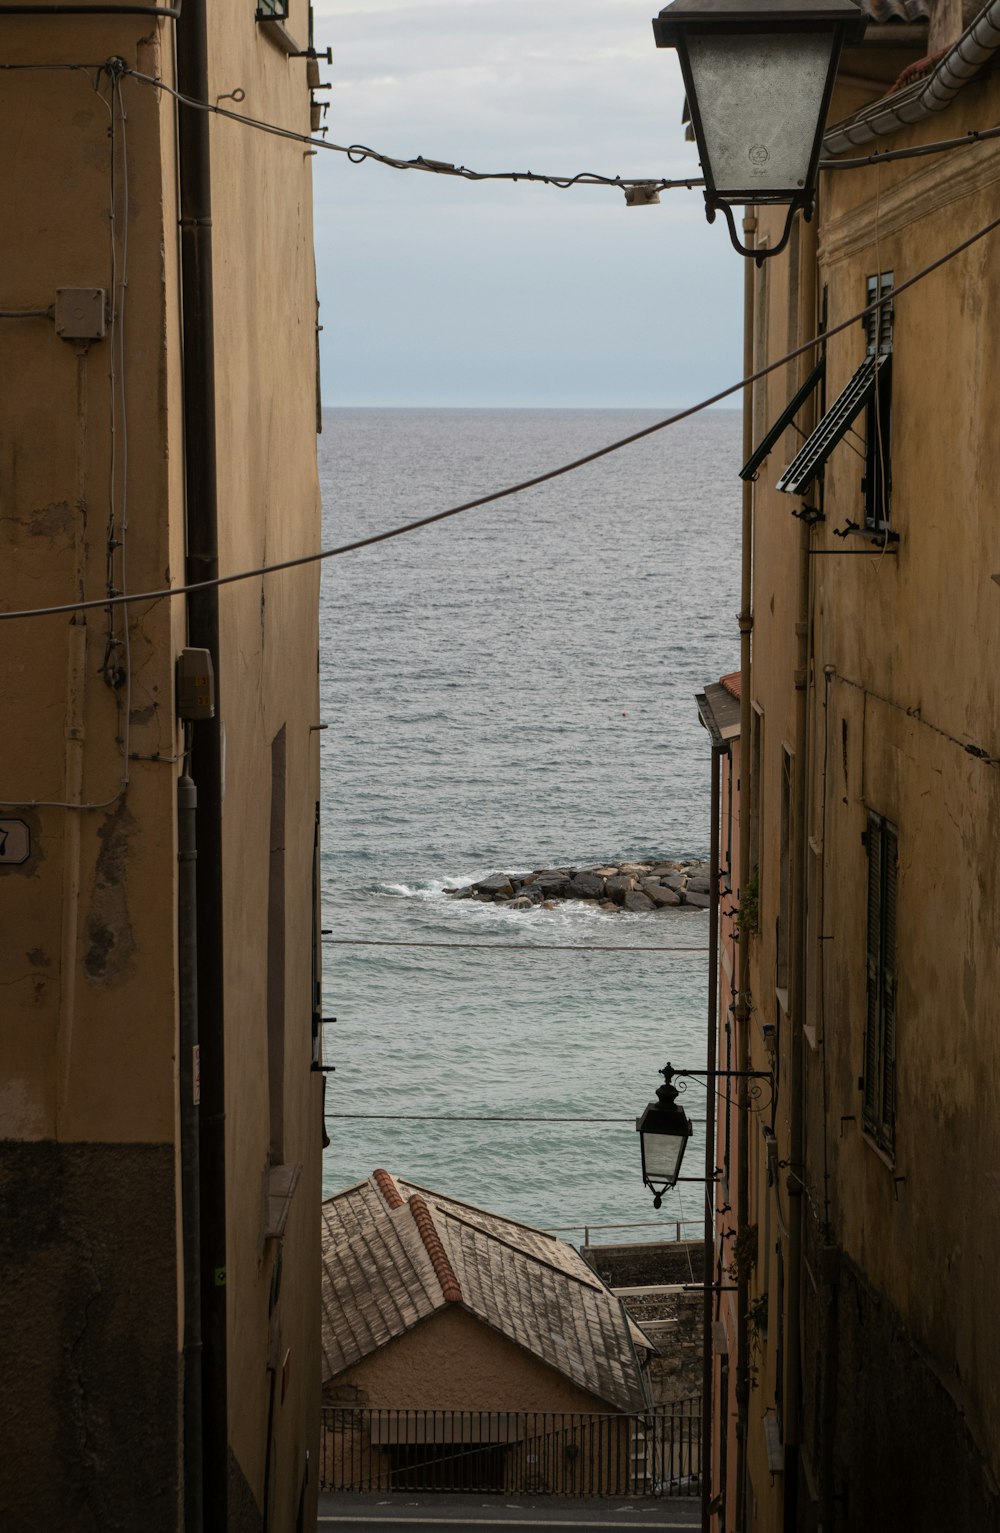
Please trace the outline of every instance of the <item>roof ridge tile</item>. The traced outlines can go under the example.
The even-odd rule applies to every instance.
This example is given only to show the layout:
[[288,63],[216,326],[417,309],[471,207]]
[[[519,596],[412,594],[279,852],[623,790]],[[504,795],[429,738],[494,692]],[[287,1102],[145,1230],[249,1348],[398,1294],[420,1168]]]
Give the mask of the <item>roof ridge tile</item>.
[[425,1199],[420,1194],[412,1194],[407,1203],[425,1248],[431,1260],[436,1275],[440,1283],[445,1301],[451,1303],[463,1303],[463,1296],[461,1287],[434,1223],[433,1217]]
[[379,1168],[374,1171],[373,1178],[384,1200],[390,1209],[394,1209],[402,1207],[405,1201],[401,1195],[392,1176],[386,1170]]

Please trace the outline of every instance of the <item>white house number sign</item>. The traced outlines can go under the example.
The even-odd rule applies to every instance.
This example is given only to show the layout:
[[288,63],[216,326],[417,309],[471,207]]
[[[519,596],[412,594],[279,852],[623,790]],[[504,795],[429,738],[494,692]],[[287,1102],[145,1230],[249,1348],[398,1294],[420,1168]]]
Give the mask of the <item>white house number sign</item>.
[[31,842],[29,826],[25,821],[15,818],[0,818],[0,866],[20,865],[29,859],[31,851]]

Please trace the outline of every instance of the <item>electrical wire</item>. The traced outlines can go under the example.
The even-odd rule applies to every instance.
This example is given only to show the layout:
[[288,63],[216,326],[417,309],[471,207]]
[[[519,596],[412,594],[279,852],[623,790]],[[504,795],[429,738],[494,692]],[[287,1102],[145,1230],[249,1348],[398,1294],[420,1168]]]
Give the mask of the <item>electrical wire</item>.
[[690,189],[704,186],[704,179],[696,176],[676,179],[641,177],[612,177],[589,171],[563,176],[525,171],[481,172],[461,165],[419,156],[408,160],[395,157],[361,144],[342,145],[269,122],[182,93],[159,78],[129,69],[126,74],[140,83],[162,90],[187,107],[220,116],[269,135],[344,155],[355,165],[370,160],[393,169],[418,171],[476,181],[534,182],[565,189],[579,185],[593,185],[623,190],[637,187],[657,191],[681,188]]
[[[658,191],[704,187],[704,178],[695,176],[675,179],[611,177],[592,172],[581,172],[569,177],[525,171],[481,172],[449,162],[418,156],[411,159],[401,159],[360,144],[342,145],[243,114],[182,94],[157,77],[129,69],[128,75],[144,84],[166,91],[182,104],[194,109],[214,113],[265,133],[345,155],[355,165],[370,160],[394,169],[419,171],[477,181],[498,180],[536,182],[564,189],[577,185],[595,185],[623,189],[637,187]],[[867,156],[819,160],[819,170],[832,172],[862,168],[882,162],[914,158],[943,153],[1000,137],[1000,124],[945,140],[896,150],[877,151]]]
[[869,155],[847,159],[820,160],[818,169],[828,171],[858,169],[887,162],[929,156],[971,146],[981,142],[987,142],[1000,136],[1000,124],[986,129],[973,130],[956,137],[901,149],[876,151]]
[[923,717],[919,706],[907,706],[869,687],[863,683],[834,669],[832,673],[838,682],[861,692],[865,698],[869,697],[901,713],[960,749],[974,759],[993,766],[1000,765],[1000,757],[971,742],[965,742]]
[[[752,373],[695,404],[576,459],[518,483],[375,534],[327,549],[205,580],[114,597],[114,601],[121,604],[168,599],[317,563],[399,537],[452,517],[511,496],[563,476],[681,422],[723,401],[857,324],[947,264],[1000,227],[999,215],[867,306]],[[0,622],[72,613],[107,606],[107,597],[93,600],[0,612]]]
[[[670,179],[649,177],[612,177],[593,172],[581,172],[568,176],[526,171],[481,172],[465,166],[420,156],[405,160],[361,144],[342,145],[225,108],[181,93],[158,77],[127,69],[126,74],[140,83],[168,93],[181,104],[228,119],[266,134],[346,156],[354,165],[370,160],[394,169],[420,171],[472,181],[534,182],[564,189],[579,185],[590,185],[620,189],[639,188],[655,191],[703,188],[705,179],[697,176]],[[954,137],[901,149],[877,151],[863,157],[820,159],[818,170],[831,172],[864,168],[875,164],[945,153],[1000,137],[1000,124]],[[0,63],[0,70],[63,70],[100,71],[107,65],[62,63]],[[170,16],[173,11],[135,6],[136,13]],[[15,7],[13,13],[38,14],[39,6]],[[106,7],[109,14],[131,13],[127,6]],[[0,5],[0,14],[11,13],[11,8]],[[86,8],[73,8],[74,13],[87,14]]]
[[[327,1112],[326,1120],[383,1121],[393,1122],[404,1121],[426,1123],[447,1122],[534,1123],[553,1124],[557,1123],[622,1124],[634,1124],[636,1115],[621,1117],[557,1116],[526,1116],[467,1114],[427,1115],[423,1114]],[[692,1125],[703,1127],[705,1120],[701,1118],[689,1118]],[[685,1219],[685,1222],[695,1223],[699,1221]],[[615,1225],[608,1228],[628,1227]],[[576,1225],[563,1228],[580,1228]]]
[[388,939],[354,939],[323,937],[326,945],[447,949],[540,951],[678,953],[703,953],[709,951],[708,945],[687,947],[671,946],[638,946],[622,945],[479,942],[419,941]]

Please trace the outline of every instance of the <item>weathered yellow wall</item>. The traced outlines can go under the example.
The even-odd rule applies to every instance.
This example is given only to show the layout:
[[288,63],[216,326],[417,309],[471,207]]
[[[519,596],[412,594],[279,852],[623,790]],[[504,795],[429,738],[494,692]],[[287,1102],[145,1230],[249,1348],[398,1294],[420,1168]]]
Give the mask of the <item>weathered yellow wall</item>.
[[[850,1527],[875,1526],[886,1516],[912,1527],[981,1526],[987,1487],[1000,1479],[1000,1339],[990,1311],[990,1276],[1000,1260],[1000,1240],[986,1210],[1000,1147],[995,1097],[1000,1070],[996,1023],[1000,964],[996,936],[1000,778],[987,758],[1000,755],[996,668],[989,663],[1000,639],[1000,594],[995,584],[998,380],[991,341],[999,319],[1000,247],[994,234],[896,300],[892,386],[892,550],[833,532],[862,519],[863,416],[805,499],[827,515],[810,539],[807,834],[824,873],[809,895],[805,1026],[804,1498],[819,1494],[824,1436],[838,1495],[852,1481]],[[818,218],[817,314],[825,285],[831,326],[864,307],[866,276],[892,269],[897,284],[1000,214],[1000,153],[986,145],[883,167],[824,176]],[[772,488],[802,440],[791,428],[762,469],[755,490],[753,696],[764,712],[761,932],[752,942],[752,1046],[761,1069],[761,1023],[778,1025],[780,1066],[775,1117],[779,1159],[788,1156],[791,1017],[775,977],[781,747],[793,744],[798,500]],[[899,830],[896,1140],[889,1158],[863,1133],[860,1082],[864,1067],[867,862],[862,840],[868,809],[889,818]],[[751,1400],[748,1460],[761,1528],[780,1525],[781,1481],[772,1491],[759,1422],[774,1403],[776,1248],[788,1213],[789,1176],[768,1187],[761,1135],[751,1145],[751,1220],[758,1225],[758,1266],[750,1292],[771,1294],[770,1326]],[[990,79],[966,89],[947,112],[891,138],[891,148],[965,132],[998,120],[1000,88]],[[797,339],[787,317],[794,281],[788,255],[763,268],[756,291],[767,287],[767,353],[778,357]],[[856,323],[828,343],[825,404],[831,404],[865,355],[862,326]],[[796,382],[782,369],[767,387],[767,420],[775,418]],[[829,1327],[826,1245],[842,1253],[833,1332]],[[821,1425],[821,1370],[832,1368],[837,1423]],[[941,1466],[933,1480],[958,1500],[949,1514],[919,1471],[933,1453]]]
[[[181,1324],[177,1171],[176,789],[184,743],[174,713],[174,660],[186,641],[186,605],[179,599],[131,609],[127,795],[122,795],[124,719],[100,674],[107,622],[99,610],[78,626],[61,617],[4,625],[4,727],[0,795],[33,829],[33,859],[23,867],[1,868],[0,1179],[25,1218],[14,1223],[5,1298],[20,1316],[35,1296],[40,1331],[24,1331],[35,1386],[9,1463],[36,1463],[25,1520],[7,1526],[64,1526],[63,1492],[74,1480],[79,1432],[92,1437],[76,1494],[87,1499],[86,1473],[144,1496],[141,1478],[115,1474],[116,1452],[145,1465],[158,1484],[155,1507],[124,1519],[150,1529],[176,1526],[178,1346]],[[276,1379],[270,1473],[272,1529],[292,1529],[319,1423],[318,1318],[321,1075],[311,1070],[312,858],[317,797],[317,568],[235,585],[220,595],[220,707],[227,747],[223,840],[227,1082],[228,1290],[230,1433],[244,1511],[258,1517],[263,1503],[270,1370]],[[127,149],[114,188],[120,279],[127,223],[128,259],[124,325],[81,350],[57,338],[50,318],[0,319],[0,606],[11,610],[105,591],[112,442],[109,373],[113,365],[120,397],[114,436],[119,494],[127,458],[127,588],[136,591],[183,580],[185,511],[175,102],[127,77],[122,83]],[[311,162],[303,146],[219,121],[212,124],[221,569],[226,572],[318,548],[320,519],[315,459],[315,282],[312,253]],[[88,71],[4,70],[0,106],[5,152],[0,172],[0,308],[47,307],[61,286],[112,287],[108,216],[112,203],[107,78]],[[303,1166],[284,1236],[280,1299],[268,1314],[277,1243],[263,1244],[262,1188],[269,1161],[267,945],[272,740],[286,728],[284,1161]],[[275,46],[241,0],[210,4],[210,99],[241,86],[248,114],[309,132],[308,64]],[[0,18],[4,63],[99,62],[115,55],[147,75],[175,80],[172,22],[94,17]],[[93,1338],[76,1419],[55,1433],[66,1327],[81,1304]],[[307,0],[294,0],[288,30],[306,47]],[[72,811],[29,801],[82,799],[104,807]],[[38,1452],[44,1437],[61,1467],[49,1477]],[[155,1428],[156,1453],[130,1441]],[[315,1477],[304,1504],[307,1523],[315,1507]]]
[[[173,662],[184,632],[182,604],[161,603],[132,613],[127,683],[115,691],[102,678],[108,620],[100,609],[73,624],[64,616],[7,624],[3,630],[4,745],[0,759],[0,814],[27,820],[33,836],[33,858],[23,866],[0,867],[0,989],[0,1180],[5,1209],[3,1317],[14,1375],[24,1381],[0,1474],[0,1521],[12,1528],[66,1525],[69,1506],[82,1533],[114,1514],[123,1524],[174,1529],[179,1496],[176,1121],[175,796]],[[5,69],[0,114],[6,150],[0,170],[0,309],[48,308],[60,287],[104,288],[119,317],[104,339],[78,346],[58,338],[51,318],[0,319],[0,606],[8,610],[104,593],[115,442],[115,539],[124,517],[128,589],[154,588],[183,568],[177,260],[171,232],[176,224],[173,111],[151,92],[123,85],[127,122],[114,115],[119,162],[112,189],[108,80],[95,70]],[[5,64],[95,63],[116,54],[146,72],[161,68],[156,26],[146,18],[4,18],[0,38]],[[111,265],[111,206],[116,214],[118,278],[127,277],[124,316]]]
[[[131,690],[117,695],[100,676],[107,624],[99,610],[77,626],[62,616],[5,627],[5,741],[0,797],[32,825],[35,856],[22,867],[0,869],[0,896],[5,908],[3,1052],[7,1066],[0,1108],[0,1132],[17,1139],[171,1141],[174,1121],[173,768],[163,761],[130,760],[127,800],[122,794],[124,710],[130,706],[129,752],[174,756],[172,660],[183,612],[165,604],[135,614],[131,627]],[[109,373],[113,358],[125,401],[117,423],[119,484],[128,452],[127,576],[131,589],[161,585],[167,569],[182,563],[182,523],[170,514],[179,448],[176,302],[176,264],[163,253],[162,229],[173,200],[172,124],[154,95],[132,87],[128,97],[128,292],[123,331],[81,349],[58,338],[51,319],[0,320],[5,389],[0,426],[0,504],[6,553],[0,578],[6,607],[64,602],[79,590],[96,597],[105,589],[111,436]],[[0,308],[48,306],[61,286],[111,287],[109,244],[110,175],[109,112],[87,73],[24,72],[5,76],[2,104],[9,153],[0,172],[5,209]],[[130,57],[144,68],[155,67],[155,50],[138,42],[143,29],[137,17],[128,28],[77,25],[56,51],[63,57],[103,57],[132,33]],[[3,23],[9,54],[26,62],[52,59],[52,27]],[[23,808],[33,800],[77,801],[95,809]],[[118,229],[126,233],[125,197],[118,185]]]

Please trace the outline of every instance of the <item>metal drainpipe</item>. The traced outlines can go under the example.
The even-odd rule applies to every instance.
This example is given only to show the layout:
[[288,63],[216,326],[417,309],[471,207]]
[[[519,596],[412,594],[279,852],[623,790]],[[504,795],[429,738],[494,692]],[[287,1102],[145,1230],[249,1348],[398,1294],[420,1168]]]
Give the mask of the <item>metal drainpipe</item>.
[[[810,616],[810,550],[812,530],[808,522],[800,518],[798,537],[794,734],[793,819],[790,868],[790,1021],[791,1025],[788,1166],[785,1179],[788,1202],[788,1247],[784,1453],[784,1533],[795,1533],[797,1521],[801,1427],[801,1313],[804,1164],[804,1026],[806,942],[805,902],[808,831],[807,783]],[[817,238],[815,219],[800,226],[798,334],[812,334],[815,318]],[[799,366],[804,379],[808,359],[803,358]]]
[[[751,678],[753,498],[752,482],[744,481],[742,496],[741,551],[741,604],[739,613],[741,696],[740,719],[740,795],[739,886],[741,895],[750,881],[749,790],[751,707]],[[746,1533],[746,1443],[750,1387],[749,1374],[747,1313],[749,1302],[749,1278],[741,1264],[737,1286],[737,1349],[736,1392],[737,1414],[736,1510],[735,1525],[738,1533]],[[749,1100],[746,1074],[738,1079],[737,1194],[737,1230],[745,1228],[749,1221]],[[749,1070],[749,933],[741,930],[739,945],[739,983],[735,1015],[738,1071]],[[755,263],[749,256],[744,265],[744,378],[753,372],[754,344]],[[745,461],[753,452],[752,385],[747,385],[743,394],[743,448]],[[752,209],[745,209],[743,221],[744,247],[753,250],[758,219]]]
[[701,1470],[702,1492],[702,1531],[709,1533],[710,1519],[713,1411],[712,1404],[714,1369],[712,1326],[714,1265],[715,1205],[715,1093],[712,1074],[717,1066],[719,931],[720,785],[721,758],[726,747],[713,739],[711,757],[710,860],[710,909],[708,999],[708,1089],[705,1128],[705,1218],[703,1272],[704,1288],[703,1311],[703,1373]]
[[183,1457],[184,1479],[184,1533],[202,1533],[203,1519],[201,1280],[199,1155],[199,1082],[197,952],[196,829],[197,789],[191,777],[185,774],[178,781],[178,931],[180,1140],[184,1302]]
[[[228,1527],[228,1392],[227,1359],[225,1079],[222,850],[222,754],[218,592],[215,588],[188,596],[189,644],[211,651],[216,682],[215,717],[195,724],[190,770],[197,787],[197,977],[202,1089],[200,1114],[201,1284],[205,1521],[213,1530]],[[218,536],[210,142],[208,114],[181,109],[178,120],[187,548],[186,581],[213,579],[218,573]],[[186,0],[176,31],[178,86],[182,92],[202,101],[209,98],[206,0]]]

